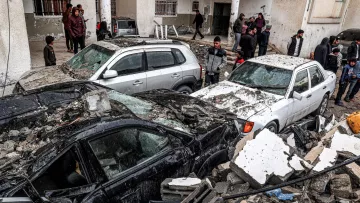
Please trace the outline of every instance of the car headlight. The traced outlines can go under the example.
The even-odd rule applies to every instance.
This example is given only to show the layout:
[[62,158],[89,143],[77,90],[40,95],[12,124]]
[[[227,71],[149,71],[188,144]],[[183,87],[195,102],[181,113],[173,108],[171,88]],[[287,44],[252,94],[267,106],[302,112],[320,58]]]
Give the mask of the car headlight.
[[252,122],[240,119],[236,119],[238,120],[235,120],[235,125],[239,132],[240,133],[247,133],[251,132],[254,126],[254,122]]

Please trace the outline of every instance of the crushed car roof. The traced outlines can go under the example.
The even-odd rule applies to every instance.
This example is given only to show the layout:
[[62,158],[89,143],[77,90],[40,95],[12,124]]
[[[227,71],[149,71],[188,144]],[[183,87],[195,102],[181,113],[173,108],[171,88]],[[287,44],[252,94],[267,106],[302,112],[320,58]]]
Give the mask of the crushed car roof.
[[284,55],[274,54],[276,55],[267,55],[259,57],[258,57],[248,60],[250,62],[258,63],[267,65],[275,67],[283,68],[284,69],[293,70],[297,67],[303,65],[303,64],[311,62],[311,60],[298,57],[296,57]]

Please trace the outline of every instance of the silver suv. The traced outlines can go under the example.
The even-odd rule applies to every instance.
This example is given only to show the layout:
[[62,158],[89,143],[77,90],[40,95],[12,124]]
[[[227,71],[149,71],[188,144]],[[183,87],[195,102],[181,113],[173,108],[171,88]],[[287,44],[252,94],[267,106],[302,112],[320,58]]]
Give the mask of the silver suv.
[[52,67],[38,68],[32,70],[24,74],[19,81],[14,92],[25,91],[55,83],[76,80],[89,80],[109,87],[122,93],[129,94],[155,89],[169,89],[188,94],[201,88],[202,82],[202,68],[197,59],[190,49],[189,45],[183,42],[168,40],[155,40],[153,41],[144,41],[138,44],[127,47],[121,47],[111,42],[101,41],[90,45],[84,49],[65,63],[56,68]]

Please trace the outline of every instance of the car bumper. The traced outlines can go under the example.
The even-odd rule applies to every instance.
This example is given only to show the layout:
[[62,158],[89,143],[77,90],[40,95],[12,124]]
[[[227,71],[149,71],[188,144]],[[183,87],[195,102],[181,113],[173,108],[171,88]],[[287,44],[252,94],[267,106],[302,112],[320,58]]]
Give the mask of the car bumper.
[[198,80],[194,86],[194,91],[197,91],[201,89],[203,84],[203,79],[199,79],[201,80]]

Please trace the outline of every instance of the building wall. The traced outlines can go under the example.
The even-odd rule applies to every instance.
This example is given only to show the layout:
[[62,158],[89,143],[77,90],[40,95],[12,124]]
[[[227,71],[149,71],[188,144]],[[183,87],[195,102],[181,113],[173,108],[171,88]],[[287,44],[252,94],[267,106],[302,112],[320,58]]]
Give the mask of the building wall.
[[306,5],[306,0],[273,0],[271,11],[271,20],[272,28],[270,38],[270,42],[280,49],[283,53],[287,53],[287,44],[291,37],[296,34],[296,32],[300,29],[302,25],[302,21]]
[[[10,39],[10,52],[8,71],[6,84],[7,86],[6,93],[11,93],[13,84],[17,81],[22,74],[30,69],[30,54],[24,13],[23,0],[2,0],[0,3],[0,19],[2,19],[1,27],[0,32],[0,65],[0,96],[2,96],[3,87],[5,83],[5,78],[7,67],[7,60],[9,52],[9,37]],[[7,2],[9,3],[10,11],[10,15],[8,16]],[[10,28],[10,37],[9,34],[9,16],[11,24]]]
[[116,3],[116,16],[121,17],[128,17],[134,19],[136,19],[136,0],[117,0]]
[[[360,10],[360,0],[350,0],[350,2],[346,13],[346,17],[343,25],[342,30],[344,30],[352,28],[360,28],[360,22],[358,16],[359,18]],[[355,16],[357,17],[354,17]]]
[[[246,18],[248,18],[252,16],[257,17],[257,15],[259,12],[263,13],[264,16],[266,20],[270,20],[271,18],[271,12],[272,4],[273,0],[240,0],[239,13],[244,13]],[[262,8],[260,8],[264,6],[266,7]]]
[[[38,16],[34,14],[34,6],[32,0],[22,0],[25,14],[25,18],[28,36],[30,40],[43,40],[47,35],[51,35],[57,38],[63,37],[64,33],[62,20],[62,16]],[[96,41],[96,13],[95,0],[77,0],[72,2],[73,5],[82,4],[84,11],[85,9],[85,15],[84,13],[85,18],[90,20],[86,23],[87,27],[87,33],[88,41]]]
[[136,17],[139,34],[142,37],[149,37],[149,36],[154,34],[155,22],[154,23],[155,17],[155,0],[142,0],[141,3],[137,3],[136,6]]

